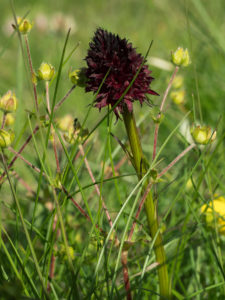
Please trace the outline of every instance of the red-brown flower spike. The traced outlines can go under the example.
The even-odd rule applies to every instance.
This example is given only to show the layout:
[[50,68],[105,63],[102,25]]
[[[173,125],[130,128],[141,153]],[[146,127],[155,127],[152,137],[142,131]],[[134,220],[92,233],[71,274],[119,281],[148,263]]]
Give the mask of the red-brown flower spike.
[[101,108],[109,105],[114,106],[125,91],[137,73],[140,67],[141,69],[137,77],[124,97],[114,110],[117,117],[119,116],[119,112],[123,114],[125,105],[130,113],[133,109],[133,101],[138,100],[142,106],[142,103],[147,100],[146,94],[159,95],[149,88],[150,84],[153,79],[150,75],[151,72],[146,64],[141,67],[144,57],[136,52],[135,48],[126,39],[122,39],[118,36],[100,28],[98,28],[95,33],[93,39],[89,44],[90,48],[85,59],[87,63],[86,74],[87,79],[86,88],[86,92],[97,92],[104,78],[109,70],[109,73],[96,97],[95,106],[101,109]]

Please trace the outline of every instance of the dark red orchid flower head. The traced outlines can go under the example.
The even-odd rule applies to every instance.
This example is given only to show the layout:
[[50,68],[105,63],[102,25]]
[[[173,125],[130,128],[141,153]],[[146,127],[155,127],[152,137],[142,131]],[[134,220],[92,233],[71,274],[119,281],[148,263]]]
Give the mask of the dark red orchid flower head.
[[[125,91],[138,71],[144,60],[142,55],[137,53],[135,48],[126,39],[122,39],[118,36],[100,28],[98,28],[95,33],[93,39],[89,44],[90,48],[86,57],[87,66],[85,74],[87,78],[86,87],[86,92],[97,92],[107,72],[109,72],[95,100],[95,106],[100,109],[111,104],[112,108]],[[124,113],[125,105],[130,113],[133,109],[133,101],[138,100],[142,106],[142,103],[147,100],[146,94],[158,95],[157,93],[150,89],[150,84],[154,78],[150,76],[151,72],[146,64],[143,64],[137,77],[122,100],[120,101],[114,110],[117,117],[119,117],[119,113]]]

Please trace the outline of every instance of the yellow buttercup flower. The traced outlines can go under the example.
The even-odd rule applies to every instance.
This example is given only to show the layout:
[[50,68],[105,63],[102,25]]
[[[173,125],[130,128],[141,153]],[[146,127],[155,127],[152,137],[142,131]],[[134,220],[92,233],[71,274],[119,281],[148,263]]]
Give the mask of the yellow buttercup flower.
[[204,204],[201,208],[201,214],[202,212],[205,216],[206,221],[207,225],[213,227],[215,224],[215,220],[218,226],[219,233],[225,235],[225,197],[221,196],[220,196],[211,201],[207,204]]

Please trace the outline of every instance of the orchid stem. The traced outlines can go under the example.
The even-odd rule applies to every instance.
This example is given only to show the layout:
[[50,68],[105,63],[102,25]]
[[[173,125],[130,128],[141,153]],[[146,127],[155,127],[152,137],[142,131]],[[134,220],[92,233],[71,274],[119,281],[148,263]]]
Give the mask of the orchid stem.
[[[161,235],[159,228],[156,208],[153,199],[152,194],[150,189],[144,203],[146,215],[147,216],[149,231],[151,236],[154,241],[155,238],[154,252],[155,250],[156,260],[159,265],[158,271],[159,281],[160,295],[162,299],[170,299],[170,290],[168,274],[166,262],[166,258]],[[134,116],[132,112],[130,113],[126,108],[123,114],[124,121],[130,145],[131,150],[133,157],[133,163],[139,180],[147,173],[147,169],[144,156],[141,145],[140,138],[138,133]],[[145,185],[145,189],[148,187],[148,181]]]

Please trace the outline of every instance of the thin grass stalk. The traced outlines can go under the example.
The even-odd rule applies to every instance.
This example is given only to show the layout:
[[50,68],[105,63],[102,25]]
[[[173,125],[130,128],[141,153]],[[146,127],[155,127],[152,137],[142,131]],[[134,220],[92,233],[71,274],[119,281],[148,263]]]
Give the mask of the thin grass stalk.
[[[159,228],[156,208],[153,200],[151,190],[147,196],[144,204],[145,206],[145,210],[148,222],[149,231],[153,240],[155,237],[155,242],[154,249],[157,261],[160,265],[158,269],[159,282],[160,294],[162,299],[170,299],[170,290],[168,274],[166,262],[166,257],[163,245],[162,238]],[[124,110],[123,117],[133,157],[133,162],[139,181],[145,175],[147,171],[146,167],[144,163],[145,159],[143,153],[139,136],[136,125],[135,119],[133,113],[128,112],[128,110]],[[147,188],[148,183],[146,183],[144,188]]]

